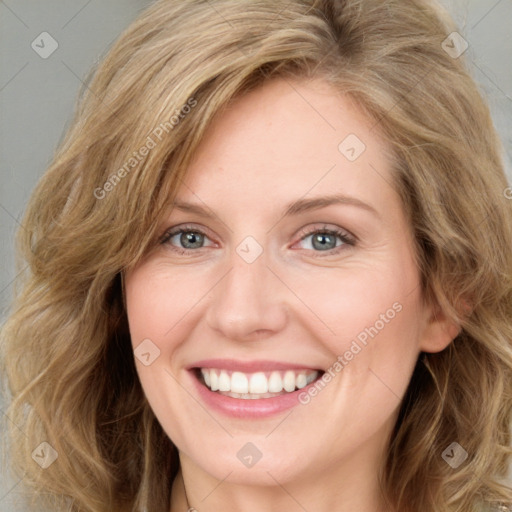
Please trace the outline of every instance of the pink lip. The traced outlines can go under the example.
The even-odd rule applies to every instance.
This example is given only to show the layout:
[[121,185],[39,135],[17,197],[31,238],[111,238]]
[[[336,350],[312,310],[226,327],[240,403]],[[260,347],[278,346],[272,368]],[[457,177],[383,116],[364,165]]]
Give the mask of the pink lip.
[[268,360],[250,361],[239,361],[231,359],[208,359],[195,362],[187,367],[188,370],[195,368],[207,368],[222,369],[236,371],[240,371],[246,373],[252,373],[260,371],[289,370],[298,370],[302,369],[307,370],[314,370],[319,368],[297,364],[272,361]]
[[[300,404],[299,397],[301,393],[308,392],[308,389],[316,383],[316,380],[301,389],[292,392],[288,392],[276,397],[257,399],[239,399],[226,396],[213,392],[200,381],[197,375],[198,370],[190,369],[188,373],[191,377],[198,392],[204,403],[210,408],[232,417],[242,419],[261,419],[275,415],[292,408]],[[218,368],[218,360],[216,360],[213,368]],[[299,367],[295,366],[296,369],[307,368],[303,366]],[[281,369],[274,366],[271,369]],[[200,366],[204,368],[209,366]],[[285,368],[291,368],[289,365]],[[261,369],[260,365],[257,369]]]

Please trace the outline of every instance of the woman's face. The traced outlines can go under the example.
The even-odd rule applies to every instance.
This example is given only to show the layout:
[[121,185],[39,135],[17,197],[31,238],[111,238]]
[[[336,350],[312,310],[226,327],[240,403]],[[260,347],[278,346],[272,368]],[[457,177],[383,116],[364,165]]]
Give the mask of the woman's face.
[[145,260],[125,275],[127,310],[138,374],[148,400],[161,425],[180,451],[181,463],[206,476],[239,484],[294,485],[317,478],[355,478],[376,470],[420,351],[441,351],[456,334],[433,309],[422,303],[419,271],[414,259],[412,231],[392,184],[392,177],[384,146],[371,124],[356,108],[322,81],[291,83],[278,78],[238,100],[215,121],[199,149],[177,196],[175,208],[161,221],[161,239]]

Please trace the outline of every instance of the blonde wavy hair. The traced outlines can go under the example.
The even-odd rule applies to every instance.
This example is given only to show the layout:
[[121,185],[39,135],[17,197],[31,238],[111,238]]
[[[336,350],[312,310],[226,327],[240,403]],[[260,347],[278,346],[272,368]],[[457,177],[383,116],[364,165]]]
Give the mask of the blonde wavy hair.
[[[434,2],[421,0],[162,0],[155,2],[120,36],[82,91],[74,121],[31,198],[18,236],[20,273],[15,300],[2,330],[2,362],[9,402],[11,465],[39,502],[54,509],[87,512],[163,510],[169,509],[171,484],[178,470],[177,450],[152,413],[137,377],[124,307],[121,275],[143,257],[155,235],[157,223],[181,186],[188,164],[212,121],[235,98],[276,77],[295,80],[321,77],[356,102],[394,153],[393,180],[414,231],[425,300],[435,301],[463,330],[442,353],[420,355],[391,438],[381,482],[390,506],[400,511],[459,512],[496,509],[512,502],[512,491],[504,482],[511,456],[512,367],[512,201],[507,200],[502,148],[481,91],[471,77],[463,57],[450,56],[443,42],[456,28],[446,12]],[[43,471],[31,458],[32,452],[45,440],[59,453],[56,461]],[[441,456],[450,443],[457,442],[469,453],[468,459],[455,470]]]

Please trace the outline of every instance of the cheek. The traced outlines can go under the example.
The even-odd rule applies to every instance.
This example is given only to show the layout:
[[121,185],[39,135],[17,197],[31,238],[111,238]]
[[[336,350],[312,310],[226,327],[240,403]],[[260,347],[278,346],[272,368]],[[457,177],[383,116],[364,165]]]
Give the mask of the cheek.
[[196,310],[200,309],[200,303],[211,287],[208,280],[208,276],[200,272],[191,273],[184,269],[171,271],[163,265],[147,265],[132,272],[126,279],[126,291],[127,313],[131,336],[134,347],[144,339],[149,338],[162,348],[168,351],[172,348],[172,340],[176,338],[176,333],[182,329],[184,325],[189,324]]
[[293,282],[296,295],[303,300],[309,310],[302,318],[308,329],[316,331],[323,344],[328,347],[332,355],[339,355],[352,348],[355,341],[363,348],[368,347],[373,339],[390,339],[397,349],[401,344],[410,344],[416,336],[420,313],[418,281],[419,277],[413,265],[402,261],[379,264],[358,263],[344,269],[323,269],[306,277],[304,273],[289,276],[289,282]]
[[333,415],[343,418],[347,410],[354,406],[353,400],[356,396],[359,403],[367,404],[363,411],[354,412],[351,420],[358,421],[362,429],[367,422],[372,425],[382,424],[397,406],[407,388],[418,356],[423,314],[418,271],[412,259],[404,250],[402,258],[384,259],[367,264],[360,262],[342,270],[326,273],[318,272],[316,278],[297,278],[296,294],[307,299],[307,304],[314,310],[315,316],[309,314],[307,328],[311,332],[316,328],[318,339],[331,355],[330,373],[333,377],[332,395]]
[[[197,283],[190,287],[190,281],[184,278],[184,273],[172,273],[159,266],[146,265],[139,268],[126,275],[125,282],[127,315],[132,346],[135,352],[136,370],[147,400],[160,423],[170,438],[179,440],[187,437],[186,425],[180,420],[180,416],[190,405],[187,401],[188,395],[182,393],[182,388],[177,379],[180,367],[179,354],[179,346],[186,337],[185,333],[190,330],[195,311],[194,306],[205,292],[197,288]],[[199,415],[195,420],[199,428],[204,418]],[[149,362],[140,356],[149,353]]]

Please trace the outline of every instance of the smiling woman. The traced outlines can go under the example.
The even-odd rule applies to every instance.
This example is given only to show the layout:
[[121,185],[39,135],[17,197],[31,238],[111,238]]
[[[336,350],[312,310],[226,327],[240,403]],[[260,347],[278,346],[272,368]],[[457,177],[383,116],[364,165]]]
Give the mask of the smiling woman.
[[[29,265],[25,280],[2,332],[2,358],[12,399],[10,408],[13,467],[52,510],[92,511],[254,511],[467,512],[505,510],[512,494],[504,481],[511,456],[512,370],[512,213],[498,140],[486,105],[463,63],[460,37],[442,10],[428,0],[298,0],[284,3],[264,0],[161,0],[141,15],[112,48],[84,93],[77,116],[56,157],[34,193],[19,235],[22,262]],[[136,155],[136,166],[118,175]]]

